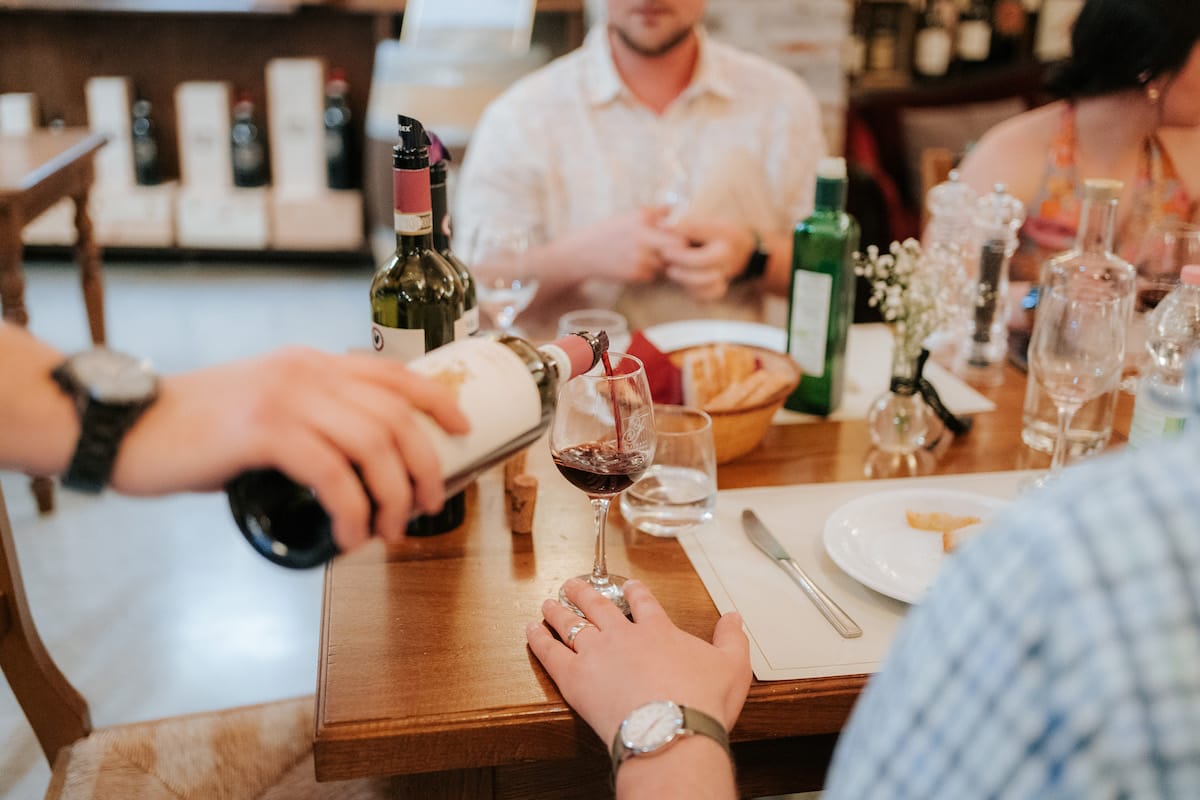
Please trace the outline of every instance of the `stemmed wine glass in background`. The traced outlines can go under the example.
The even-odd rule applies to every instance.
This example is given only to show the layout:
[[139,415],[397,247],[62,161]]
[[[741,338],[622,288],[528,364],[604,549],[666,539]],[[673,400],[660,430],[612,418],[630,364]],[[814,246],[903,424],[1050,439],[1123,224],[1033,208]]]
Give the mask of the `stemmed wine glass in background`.
[[1040,487],[1055,479],[1063,466],[1068,447],[1068,434],[1073,416],[1086,402],[1111,390],[1119,379],[1123,363],[1128,308],[1126,303],[1101,282],[1082,279],[1053,285],[1041,293],[1029,348],[1029,371],[1054,402],[1058,413],[1058,427],[1050,472],[1033,482],[1032,487]]
[[[552,458],[559,471],[570,483],[587,493],[593,506],[595,543],[593,568],[590,574],[580,576],[627,614],[630,610],[621,590],[626,578],[607,572],[605,537],[607,516],[611,500],[636,481],[653,461],[656,439],[652,401],[644,367],[636,357],[618,353],[608,353],[604,371],[576,377],[565,383],[559,394],[550,440]],[[560,600],[579,614],[577,609],[560,593]]]
[[1129,330],[1126,351],[1125,377],[1120,387],[1130,393],[1136,393],[1139,375],[1146,359],[1145,341],[1147,333],[1147,316],[1170,291],[1178,284],[1182,268],[1187,265],[1200,263],[1200,226],[1172,219],[1150,228],[1142,240],[1135,258],[1137,273],[1137,290],[1134,314]]
[[538,290],[538,279],[529,268],[527,252],[533,242],[534,234],[528,227],[517,225],[499,225],[489,224],[478,229],[469,245],[469,255],[473,275],[475,279],[478,306],[503,333],[521,335],[514,323],[520,313],[530,305]]

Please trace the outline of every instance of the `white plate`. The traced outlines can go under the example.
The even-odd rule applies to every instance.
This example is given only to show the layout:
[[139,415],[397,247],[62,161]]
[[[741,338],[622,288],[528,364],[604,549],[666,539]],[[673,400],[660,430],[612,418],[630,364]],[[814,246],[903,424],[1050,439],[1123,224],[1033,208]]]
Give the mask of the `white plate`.
[[[905,511],[936,512],[980,517],[983,524],[971,528],[976,532],[1009,502],[995,497],[960,491],[930,488],[881,492],[860,497],[840,507],[826,521],[823,538],[825,549],[834,562],[847,574],[873,590],[910,604],[918,602],[932,584],[946,557],[942,549],[942,538],[939,533],[914,529],[907,524]],[[970,536],[971,532],[964,528],[963,535]]]
[[758,323],[730,320],[703,320],[686,320],[655,325],[645,329],[643,333],[650,342],[661,351],[668,352],[691,346],[716,342],[727,342],[757,346],[781,352],[786,350],[786,333],[783,329]]

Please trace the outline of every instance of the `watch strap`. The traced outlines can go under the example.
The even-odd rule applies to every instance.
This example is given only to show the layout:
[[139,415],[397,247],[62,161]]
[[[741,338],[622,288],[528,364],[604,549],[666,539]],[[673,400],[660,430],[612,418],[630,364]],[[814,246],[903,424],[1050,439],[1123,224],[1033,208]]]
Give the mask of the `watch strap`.
[[145,407],[113,406],[93,401],[85,404],[80,417],[81,433],[69,466],[62,476],[61,481],[64,486],[75,490],[94,494],[102,491],[109,482],[120,443],[126,431],[143,411]]
[[615,786],[617,772],[622,763],[632,757],[640,755],[654,755],[664,751],[669,745],[682,738],[693,735],[705,736],[715,741],[721,746],[732,761],[733,757],[730,745],[728,733],[723,725],[717,719],[697,709],[685,706],[679,706],[682,713],[682,725],[676,736],[661,747],[649,752],[638,752],[625,747],[620,727],[615,735],[611,750],[612,768],[611,778]]
[[754,248],[751,253],[744,268],[734,280],[734,282],[744,282],[761,278],[765,273],[769,259],[769,255],[760,234],[756,231],[752,231],[754,238]]

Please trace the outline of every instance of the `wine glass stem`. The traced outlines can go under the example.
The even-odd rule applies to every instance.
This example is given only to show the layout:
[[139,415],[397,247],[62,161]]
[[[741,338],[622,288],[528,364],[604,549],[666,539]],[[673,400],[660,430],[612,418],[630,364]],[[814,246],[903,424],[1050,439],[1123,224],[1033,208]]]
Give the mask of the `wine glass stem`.
[[592,573],[592,584],[603,585],[608,583],[608,573],[606,561],[606,549],[605,544],[606,524],[610,501],[608,497],[592,497],[591,501],[594,513],[595,527],[595,555]]
[[1060,406],[1057,410],[1057,416],[1058,428],[1050,471],[1057,472],[1064,466],[1068,449],[1068,434],[1076,409],[1069,406]]

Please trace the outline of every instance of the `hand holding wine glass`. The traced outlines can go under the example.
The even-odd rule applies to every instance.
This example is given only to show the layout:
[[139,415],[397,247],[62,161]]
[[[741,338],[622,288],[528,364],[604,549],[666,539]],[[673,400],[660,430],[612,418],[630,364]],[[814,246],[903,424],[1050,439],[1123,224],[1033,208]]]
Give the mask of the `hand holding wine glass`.
[[527,258],[527,252],[532,242],[532,232],[526,227],[518,225],[487,225],[478,230],[470,247],[473,275],[475,279],[478,306],[504,334],[520,335],[515,326],[516,319],[531,303],[538,290],[539,282],[536,275],[531,271]]
[[[561,389],[550,439],[552,458],[559,471],[568,481],[588,494],[594,510],[595,555],[592,573],[580,577],[628,614],[629,609],[622,592],[625,577],[607,573],[605,538],[607,514],[611,500],[634,483],[653,461],[656,439],[652,401],[643,365],[636,357],[611,352],[605,356],[605,372],[574,377]],[[560,600],[578,612],[560,592]]]
[[1127,308],[1122,299],[1095,281],[1081,280],[1055,285],[1044,290],[1040,298],[1029,350],[1030,372],[1054,402],[1058,412],[1058,429],[1050,473],[1036,481],[1035,486],[1042,486],[1056,477],[1064,463],[1068,443],[1067,436],[1074,413],[1088,401],[1112,389],[1120,375],[1124,356]]

